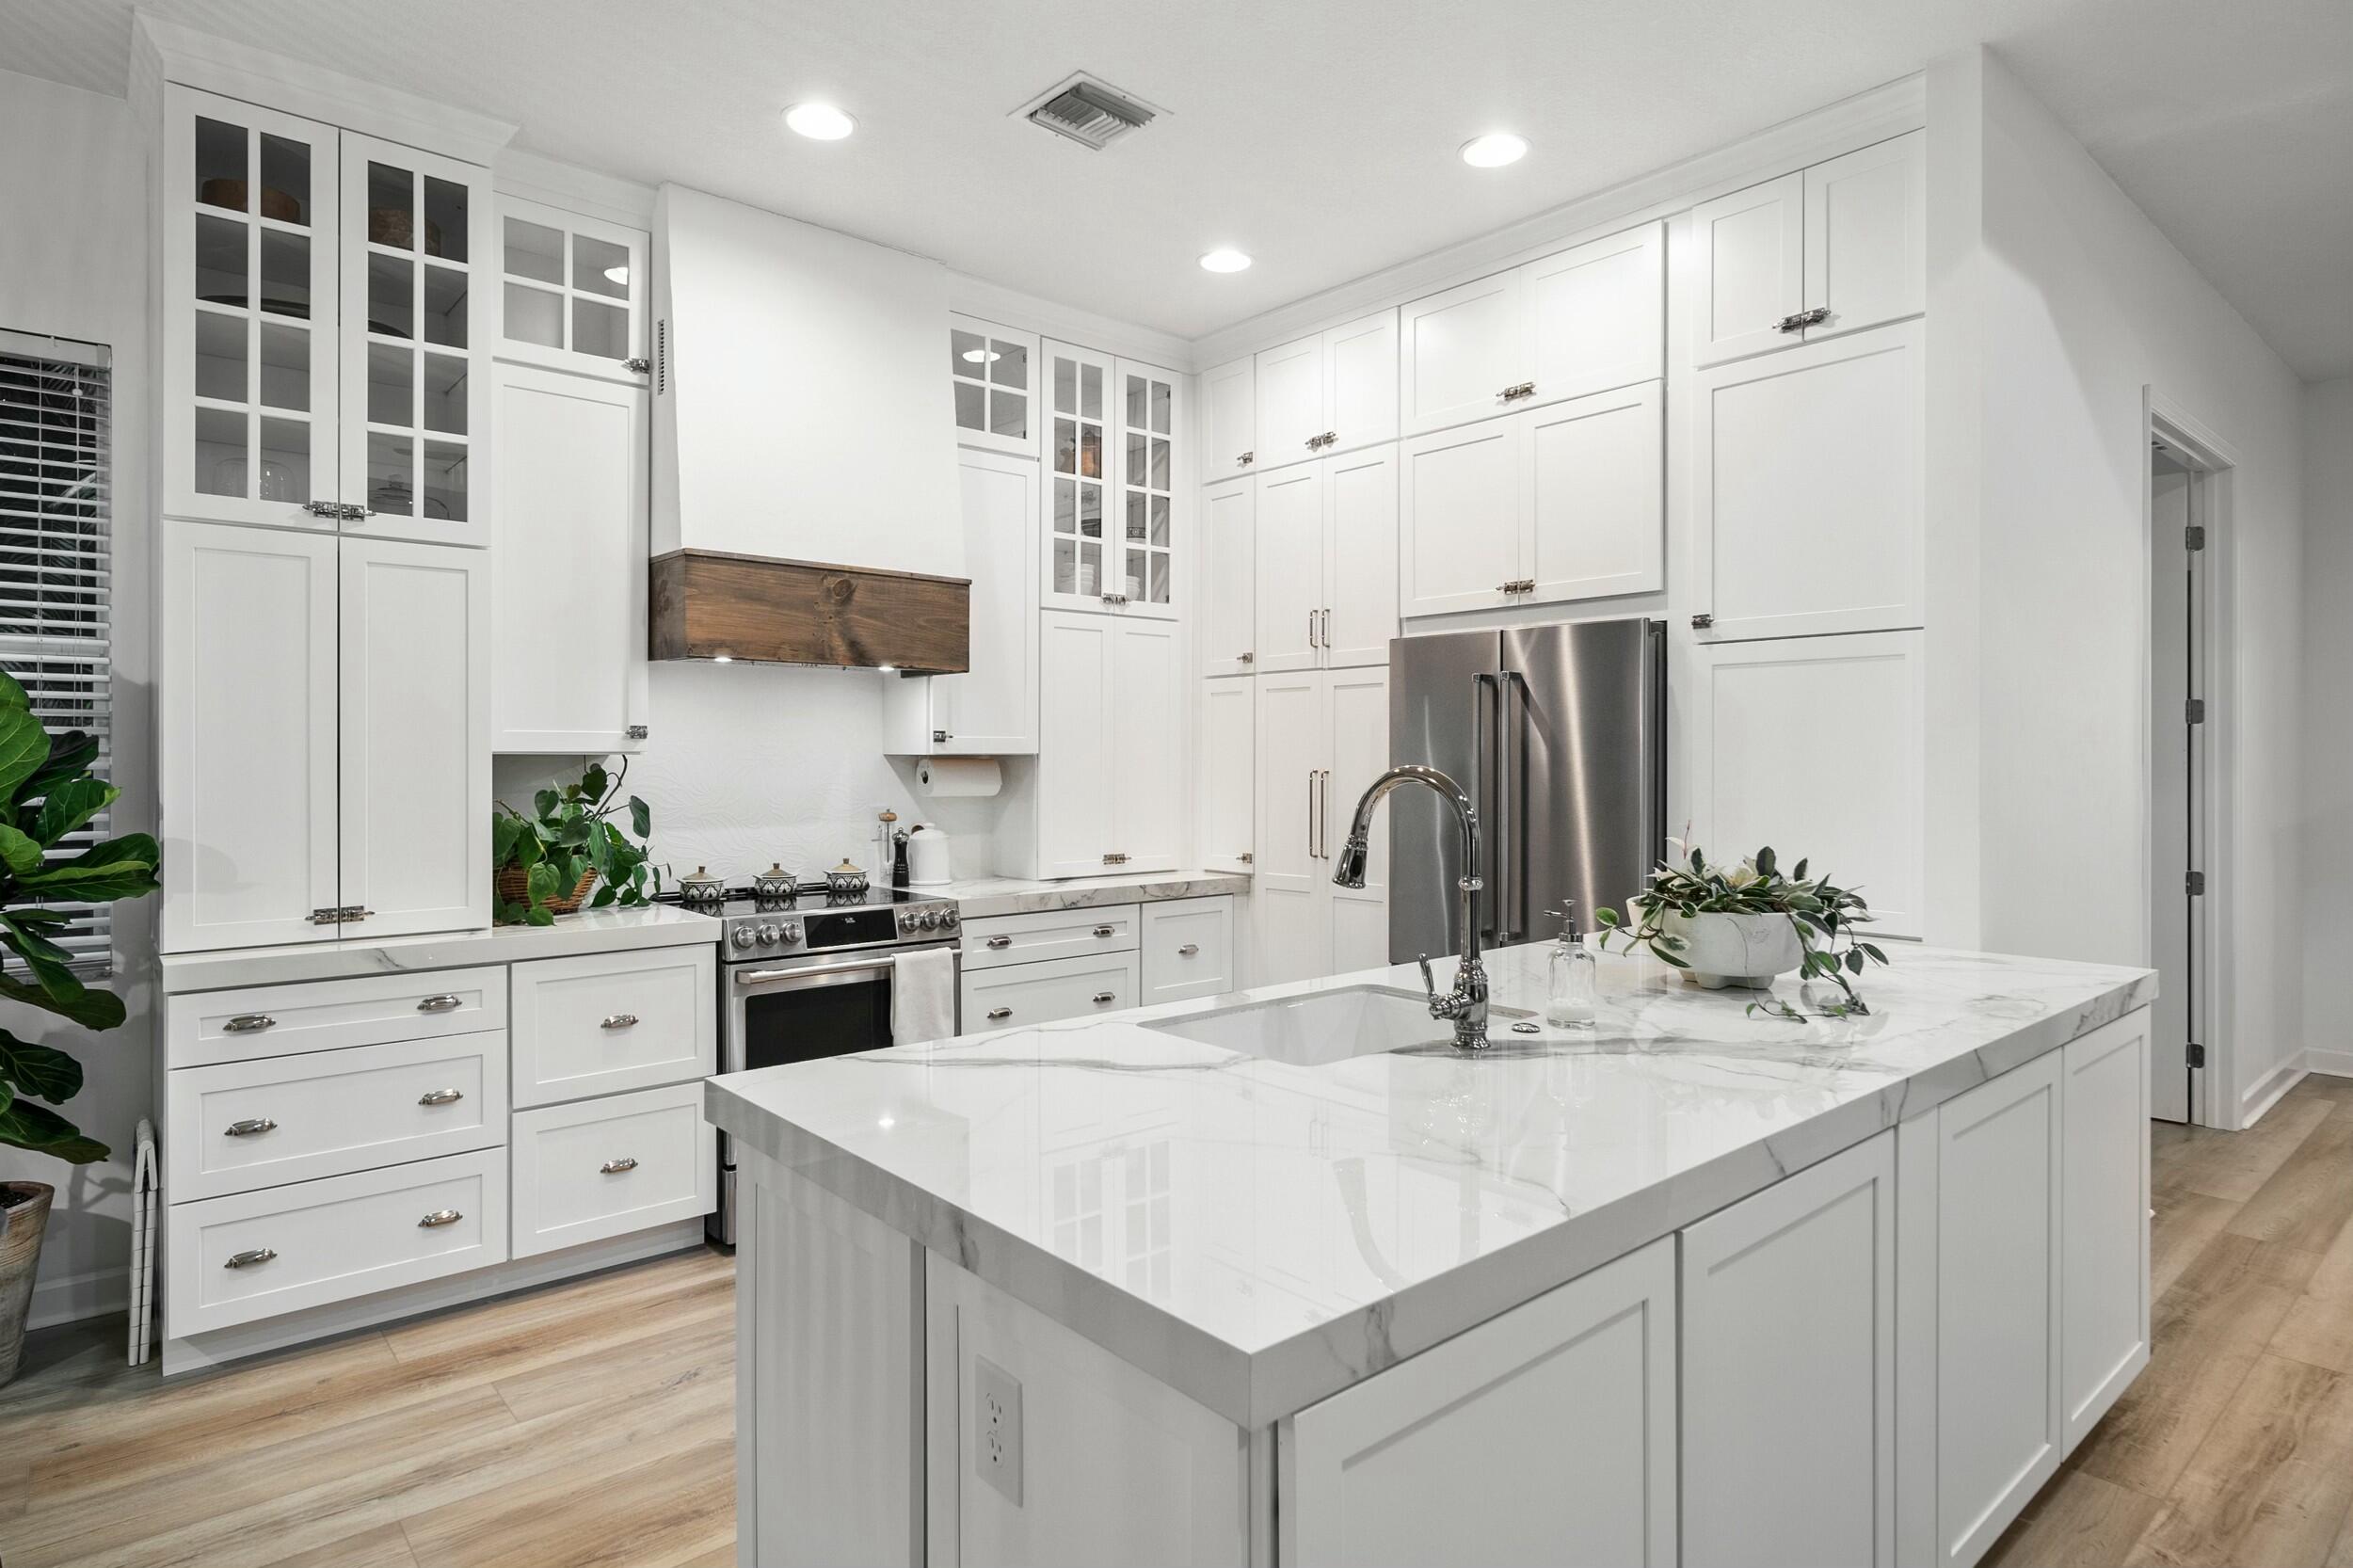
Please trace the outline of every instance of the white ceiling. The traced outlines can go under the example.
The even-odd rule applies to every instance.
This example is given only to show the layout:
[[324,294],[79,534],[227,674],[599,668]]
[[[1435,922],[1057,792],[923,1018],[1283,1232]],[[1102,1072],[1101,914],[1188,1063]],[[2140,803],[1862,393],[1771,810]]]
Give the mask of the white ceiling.
[[[2347,0],[1199,0],[1161,7],[1097,0],[151,0],[168,19],[520,123],[520,147],[649,184],[671,179],[943,260],[963,272],[1189,338],[1556,205],[1916,70],[1936,54],[1991,41],[2196,264],[2308,378],[2353,373],[2353,9]],[[119,94],[125,85],[131,0],[0,0],[0,65]],[[1093,154],[1007,115],[1079,68],[1163,106],[1167,118],[1111,151]],[[801,98],[831,98],[860,118],[852,140],[817,145],[782,131],[777,112]],[[1529,137],[1531,155],[1505,171],[1470,170],[1455,155],[1462,140],[1500,126]],[[1204,274],[1194,258],[1221,243],[1251,251],[1258,264],[1235,277]]]

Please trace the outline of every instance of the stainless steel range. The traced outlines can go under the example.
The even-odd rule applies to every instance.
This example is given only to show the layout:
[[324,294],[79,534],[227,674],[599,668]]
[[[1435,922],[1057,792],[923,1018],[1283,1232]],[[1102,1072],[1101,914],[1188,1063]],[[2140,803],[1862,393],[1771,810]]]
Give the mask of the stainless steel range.
[[[760,897],[752,888],[728,888],[724,899],[680,901],[722,919],[719,1069],[730,1072],[881,1048],[891,1045],[894,972],[902,953],[957,947],[958,915],[953,902],[883,887],[833,895],[821,884],[798,886],[791,897]],[[720,1205],[707,1227],[713,1239],[731,1246],[735,1239],[736,1156],[727,1134],[719,1137]]]

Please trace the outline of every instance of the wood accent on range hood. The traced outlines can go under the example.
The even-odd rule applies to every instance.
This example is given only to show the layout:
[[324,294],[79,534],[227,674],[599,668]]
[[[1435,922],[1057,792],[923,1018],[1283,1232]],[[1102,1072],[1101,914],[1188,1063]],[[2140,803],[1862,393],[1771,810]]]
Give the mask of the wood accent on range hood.
[[653,557],[650,571],[649,651],[654,660],[728,658],[745,661],[870,668],[888,665],[910,673],[962,673],[968,669],[969,580],[683,548]]

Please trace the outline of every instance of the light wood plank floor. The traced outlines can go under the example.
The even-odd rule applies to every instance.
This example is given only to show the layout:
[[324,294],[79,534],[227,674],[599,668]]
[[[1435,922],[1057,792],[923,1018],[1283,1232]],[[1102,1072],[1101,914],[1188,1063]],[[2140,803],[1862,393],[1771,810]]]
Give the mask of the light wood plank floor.
[[[732,1259],[699,1251],[171,1384],[121,1366],[120,1318],[34,1336],[26,1371],[0,1395],[0,1560],[10,1568],[238,1564],[240,1568],[515,1568],[727,1564],[732,1561]],[[2308,1078],[2251,1132],[2236,1135],[2155,1128],[2153,1365],[1986,1560],[2001,1568],[2130,1564],[2353,1566],[2353,1080]]]

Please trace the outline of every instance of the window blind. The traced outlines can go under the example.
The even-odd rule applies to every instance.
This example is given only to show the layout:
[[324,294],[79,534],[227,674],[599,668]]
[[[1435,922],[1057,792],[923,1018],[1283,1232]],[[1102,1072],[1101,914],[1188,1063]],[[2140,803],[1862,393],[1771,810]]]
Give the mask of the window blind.
[[[24,686],[37,715],[51,729],[82,729],[100,741],[94,771],[111,778],[110,626],[109,361],[104,347],[0,330],[0,664]],[[64,906],[72,922],[54,936],[86,970],[104,970],[112,957],[109,915],[105,906]],[[53,847],[52,858],[70,857],[109,833],[109,812]]]

